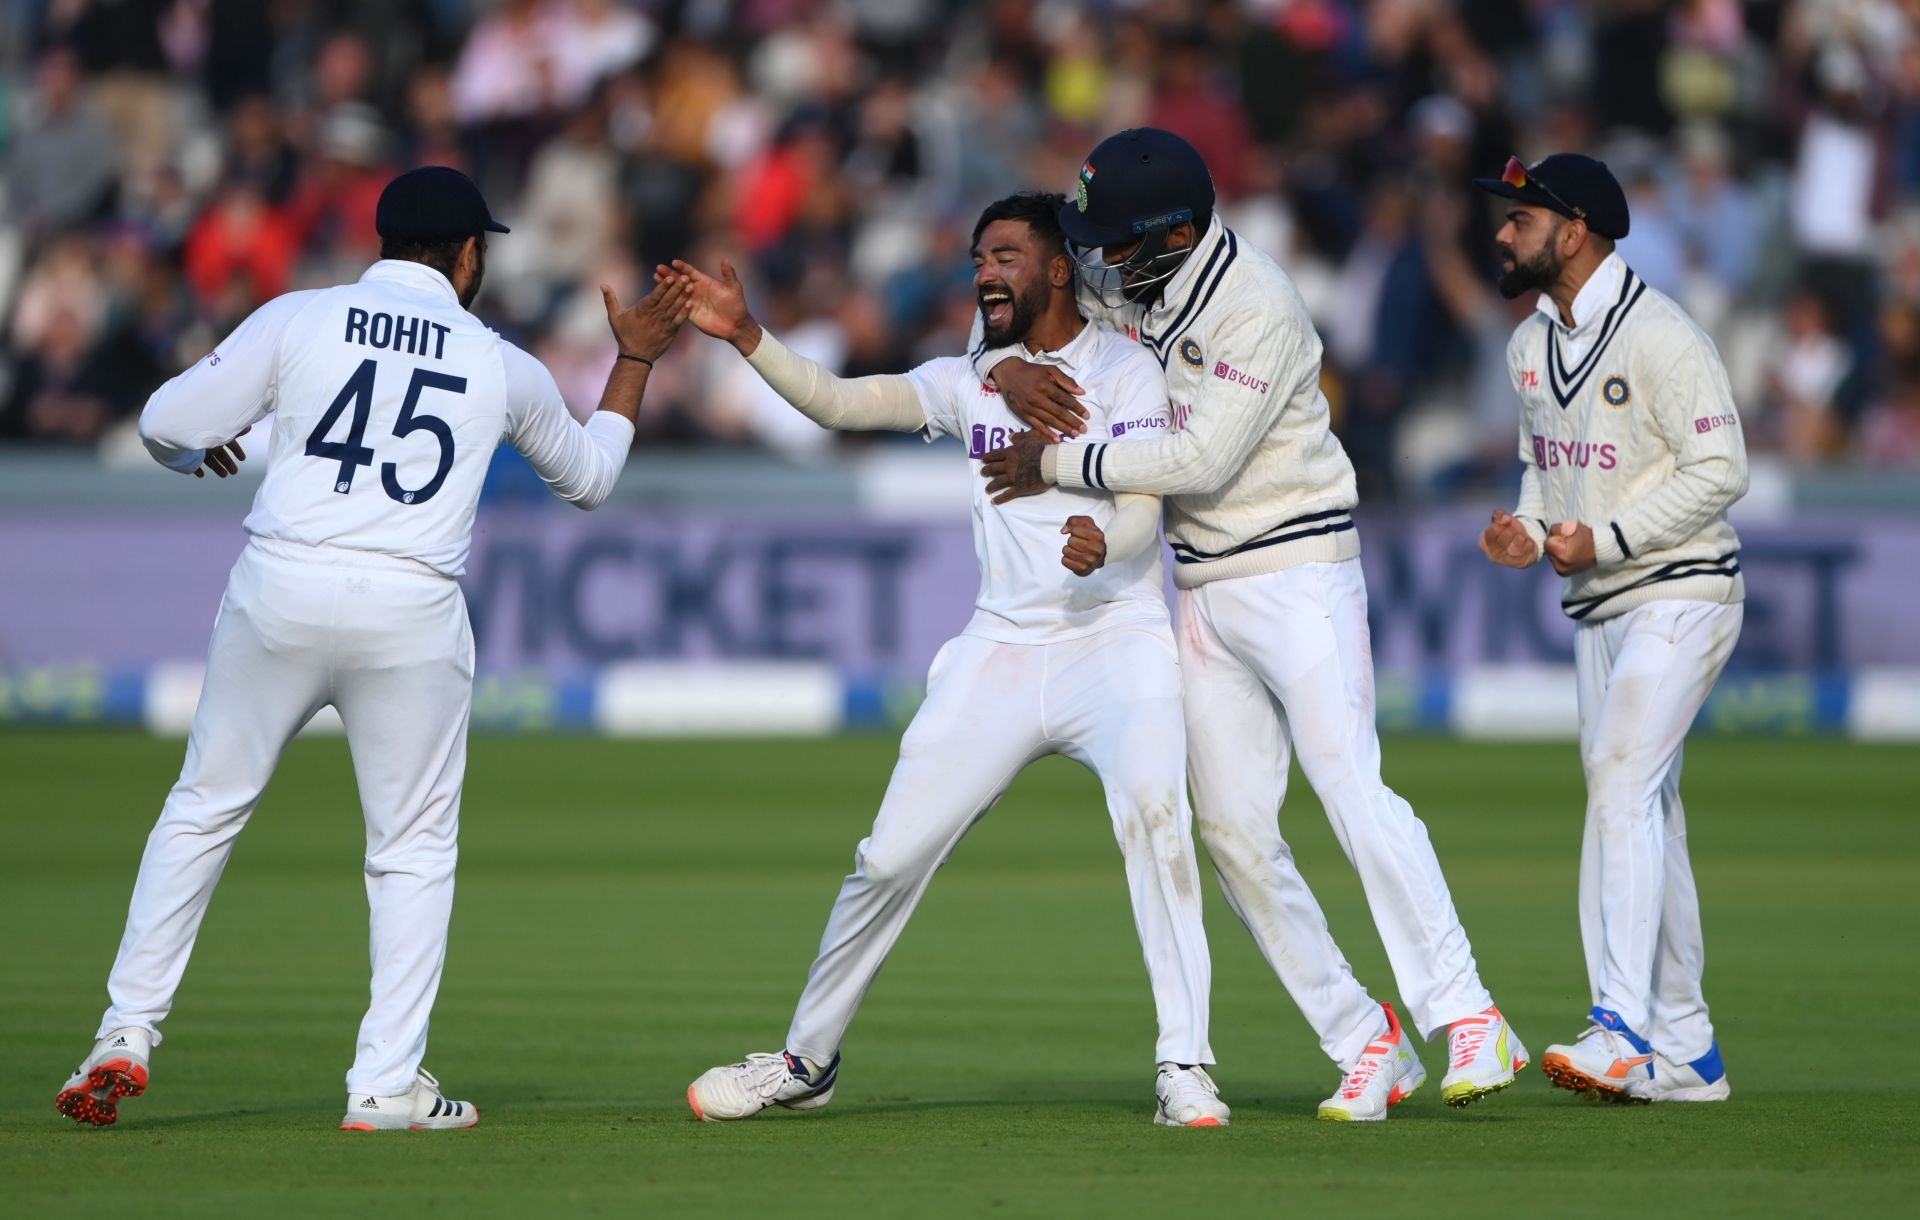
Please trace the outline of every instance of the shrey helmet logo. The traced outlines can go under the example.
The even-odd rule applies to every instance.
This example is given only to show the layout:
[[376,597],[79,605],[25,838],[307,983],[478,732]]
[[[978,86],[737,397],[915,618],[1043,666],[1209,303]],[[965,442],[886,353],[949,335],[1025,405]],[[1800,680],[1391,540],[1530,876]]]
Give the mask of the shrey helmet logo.
[[1088,196],[1088,187],[1096,172],[1089,161],[1083,163],[1076,190],[1076,201],[1078,210],[1083,213],[1087,211],[1089,205]]
[[1183,361],[1192,368],[1201,368],[1204,364],[1200,347],[1191,337],[1182,340],[1178,346],[1179,353]]
[[1610,407],[1619,408],[1626,406],[1630,400],[1630,393],[1627,383],[1621,375],[1612,375],[1604,382],[1602,391],[1604,400]]

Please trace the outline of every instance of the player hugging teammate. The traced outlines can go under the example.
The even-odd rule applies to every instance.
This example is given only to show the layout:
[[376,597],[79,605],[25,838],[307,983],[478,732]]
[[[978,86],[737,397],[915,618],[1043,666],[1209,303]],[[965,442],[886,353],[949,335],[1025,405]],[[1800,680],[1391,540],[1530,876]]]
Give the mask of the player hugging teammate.
[[[1410,1031],[1356,981],[1276,823],[1295,753],[1359,876],[1415,1030],[1448,1038],[1442,1101],[1460,1107],[1509,1087],[1530,1057],[1485,988],[1424,824],[1382,780],[1352,467],[1330,431],[1317,334],[1287,273],[1221,223],[1200,155],[1171,132],[1136,128],[1092,150],[1073,198],[1023,193],[988,206],[973,231],[978,341],[902,375],[841,379],[787,349],[754,319],[733,269],[659,268],[652,296],[628,311],[606,293],[619,355],[594,419],[575,425],[546,370],[467,313],[484,271],[485,233],[503,231],[466,178],[439,167],[401,175],[378,205],[384,257],[357,283],[273,300],[149,402],[140,429],[158,460],[179,471],[233,473],[246,427],[275,412],[272,453],[214,634],[183,772],[147,845],[95,1047],[58,1096],[63,1114],[102,1126],[147,1085],[150,1057],[225,860],[291,736],[322,706],[341,712],[366,812],[373,979],[342,1126],[354,1130],[463,1128],[479,1117],[420,1068],[450,917],[473,647],[458,586],[485,466],[500,439],[516,444],[561,497],[592,508],[623,466],[648,371],[685,321],[735,347],[780,396],[822,427],[953,435],[979,467],[970,516],[982,577],[972,620],[938,655],[873,826],[840,889],[782,1049],[711,1069],[688,1086],[688,1104],[706,1121],[828,1103],[849,1024],[937,870],[1029,762],[1058,752],[1095,771],[1119,843],[1158,1019],[1155,1121],[1181,1127],[1226,1126],[1230,1113],[1207,1071],[1210,969],[1191,823],[1196,820],[1228,900],[1342,1072],[1318,1118],[1378,1122],[1427,1078]],[[1628,1101],[1721,1100],[1729,1091],[1701,989],[1703,949],[1678,790],[1683,737],[1738,638],[1744,589],[1727,506],[1745,490],[1747,466],[1725,374],[1707,336],[1612,252],[1629,221],[1621,188],[1598,161],[1562,155],[1479,184],[1514,203],[1500,234],[1506,295],[1543,294],[1508,350],[1522,402],[1520,506],[1495,515],[1480,544],[1501,565],[1553,561],[1574,621],[1587,812],[1578,897],[1594,1007],[1586,1034],[1543,1058],[1555,1085]],[[1177,644],[1163,599],[1159,532],[1163,509],[1179,592]]]

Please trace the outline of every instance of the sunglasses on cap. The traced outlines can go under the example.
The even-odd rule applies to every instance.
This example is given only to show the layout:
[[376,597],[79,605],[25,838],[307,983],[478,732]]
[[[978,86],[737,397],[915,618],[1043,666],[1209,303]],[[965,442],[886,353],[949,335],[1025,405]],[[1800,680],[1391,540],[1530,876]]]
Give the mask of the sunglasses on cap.
[[1503,183],[1517,189],[1527,188],[1530,184],[1544,194],[1563,211],[1578,219],[1586,221],[1586,213],[1584,209],[1570,205],[1542,181],[1536,178],[1530,178],[1528,168],[1516,155],[1509,158],[1501,177]]

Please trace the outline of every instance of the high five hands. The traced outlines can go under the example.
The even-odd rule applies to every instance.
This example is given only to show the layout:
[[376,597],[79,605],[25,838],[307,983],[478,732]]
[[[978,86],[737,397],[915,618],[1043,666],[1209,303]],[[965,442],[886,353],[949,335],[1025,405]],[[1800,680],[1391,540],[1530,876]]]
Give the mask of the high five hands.
[[664,354],[681,327],[688,319],[691,308],[691,295],[686,284],[676,278],[668,282],[656,283],[654,290],[629,307],[623,307],[617,295],[608,284],[600,285],[609,325],[615,337],[620,354],[650,364]]
[[683,260],[674,260],[671,266],[656,266],[655,277],[657,283],[678,282],[688,291],[690,310],[689,320],[703,333],[732,344],[744,355],[750,355],[758,347],[762,334],[761,326],[748,310],[743,287],[729,259],[722,258],[720,265],[720,275],[717,279]]

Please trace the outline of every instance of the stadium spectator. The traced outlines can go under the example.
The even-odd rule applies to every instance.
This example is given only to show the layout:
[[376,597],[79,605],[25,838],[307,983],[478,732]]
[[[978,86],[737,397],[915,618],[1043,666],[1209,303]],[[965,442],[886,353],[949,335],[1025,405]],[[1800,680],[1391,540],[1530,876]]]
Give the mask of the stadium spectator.
[[[1152,121],[1184,132],[1206,151],[1236,231],[1286,261],[1330,347],[1324,375],[1371,496],[1426,497],[1505,477],[1493,419],[1512,404],[1480,389],[1508,309],[1482,292],[1495,213],[1459,195],[1466,178],[1547,147],[1613,151],[1634,192],[1634,230],[1622,249],[1641,275],[1680,292],[1721,346],[1761,443],[1776,443],[1791,462],[1894,461],[1917,380],[1895,349],[1890,309],[1920,309],[1920,229],[1899,218],[1920,207],[1920,49],[1912,4],[1889,0],[1611,0],[1165,0],[1148,5],[910,0],[425,0],[401,5],[207,4],[197,0],[71,0],[23,6],[41,25],[0,45],[12,102],[0,139],[6,198],[0,214],[0,390],[8,435],[89,437],[142,390],[83,378],[96,357],[156,383],[199,355],[216,327],[280,288],[334,281],[371,255],[371,193],[394,168],[451,163],[477,175],[524,238],[495,270],[479,310],[545,354],[571,395],[589,402],[609,354],[592,324],[599,278],[638,284],[645,268],[691,251],[733,257],[747,278],[786,285],[783,318],[853,372],[892,371],[960,342],[971,297],[953,219],[1018,188],[1070,184],[1084,150],[1105,131]],[[820,434],[786,438],[703,361],[668,359],[640,425],[646,443],[756,445],[818,461]]]

